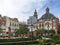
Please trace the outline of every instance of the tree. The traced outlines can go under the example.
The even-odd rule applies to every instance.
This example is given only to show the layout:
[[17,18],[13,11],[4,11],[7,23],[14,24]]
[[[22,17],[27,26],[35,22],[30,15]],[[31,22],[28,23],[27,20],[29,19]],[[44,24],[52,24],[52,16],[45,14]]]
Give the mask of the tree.
[[49,30],[40,29],[36,30],[38,37],[43,37],[41,36],[47,37],[56,35],[55,34],[55,30]]
[[48,35],[50,36],[54,36],[56,34],[55,30],[48,30]]
[[44,30],[42,29],[37,29],[36,31],[38,38],[42,37],[42,36],[44,32]]
[[28,33],[29,31],[28,26],[25,24],[20,24],[19,27],[19,29],[16,29],[15,33],[18,35],[23,34],[24,35]]
[[35,31],[39,34],[42,34],[44,30],[39,29]]
[[56,34],[55,31],[56,30],[45,30],[44,33],[46,37],[54,36]]
[[49,30],[50,33],[55,34],[56,33],[55,30]]

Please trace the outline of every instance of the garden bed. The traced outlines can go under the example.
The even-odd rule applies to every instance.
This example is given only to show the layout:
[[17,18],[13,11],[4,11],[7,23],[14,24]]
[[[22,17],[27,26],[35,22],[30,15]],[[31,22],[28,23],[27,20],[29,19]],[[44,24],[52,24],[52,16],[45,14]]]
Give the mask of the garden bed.
[[39,42],[35,40],[36,41],[30,40],[32,41],[24,41],[12,42],[4,42],[0,43],[0,45],[22,45],[33,44],[38,44]]

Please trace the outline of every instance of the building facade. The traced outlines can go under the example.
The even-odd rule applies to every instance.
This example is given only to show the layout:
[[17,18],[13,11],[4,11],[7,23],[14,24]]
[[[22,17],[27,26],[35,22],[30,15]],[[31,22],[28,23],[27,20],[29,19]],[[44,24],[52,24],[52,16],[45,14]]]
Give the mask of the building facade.
[[[33,26],[29,26],[30,30],[33,30],[34,35],[36,35],[36,33],[35,30],[37,30],[37,29],[42,29],[42,30],[55,30],[56,33],[56,35],[59,29],[59,18],[56,17],[52,13],[50,13],[49,8],[47,6],[45,14],[44,14],[38,19],[36,17],[34,17],[34,15],[36,16],[37,15],[37,12],[35,10],[34,15],[28,19],[28,23],[30,25],[32,24]],[[33,23],[33,21],[36,21]],[[34,18],[35,18],[35,19]]]
[[46,11],[46,13],[41,16],[38,20],[37,23],[34,24],[35,28],[38,29],[42,29],[49,30],[53,30],[58,31],[59,25],[59,18],[55,17],[54,15],[49,12],[49,8],[47,6]]
[[14,33],[15,29],[19,29],[19,22],[17,18],[12,18],[5,16],[2,17],[0,14],[0,26],[2,29],[3,33],[1,33],[5,36],[8,36],[9,30],[9,26],[11,30],[11,35],[14,36]]
[[38,19],[37,15],[37,11],[35,9],[34,15],[29,17],[28,21],[27,19],[28,29],[29,27],[30,31],[34,31],[35,29],[33,24],[37,22],[37,17]]

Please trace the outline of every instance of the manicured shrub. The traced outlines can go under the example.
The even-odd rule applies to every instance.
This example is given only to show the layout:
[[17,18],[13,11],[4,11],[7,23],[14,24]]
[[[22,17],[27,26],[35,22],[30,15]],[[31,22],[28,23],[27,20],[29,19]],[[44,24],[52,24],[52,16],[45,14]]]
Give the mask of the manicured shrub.
[[36,39],[31,38],[33,39],[29,38],[17,38],[15,39],[0,39],[0,43],[3,42],[12,42],[23,41],[35,40]]
[[46,40],[48,39],[41,39],[39,42],[40,45],[55,45],[54,41],[51,39]]
[[60,35],[56,35],[52,37],[52,38],[56,44],[60,44]]
[[38,41],[22,41],[18,42],[6,42],[0,43],[0,45],[23,45],[34,44],[38,44]]

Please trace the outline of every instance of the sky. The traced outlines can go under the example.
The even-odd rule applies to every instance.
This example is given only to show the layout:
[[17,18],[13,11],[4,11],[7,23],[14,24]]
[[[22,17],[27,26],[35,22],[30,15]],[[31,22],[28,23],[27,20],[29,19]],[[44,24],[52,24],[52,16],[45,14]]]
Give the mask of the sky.
[[60,0],[0,0],[0,14],[3,16],[7,16],[13,18],[19,18],[17,19],[21,22],[24,21],[28,21],[26,20],[30,17],[28,16],[33,16],[35,9],[36,9],[38,14],[38,18],[40,18],[45,12],[45,10],[48,6],[50,10],[50,13],[54,14],[54,15],[60,19]]

